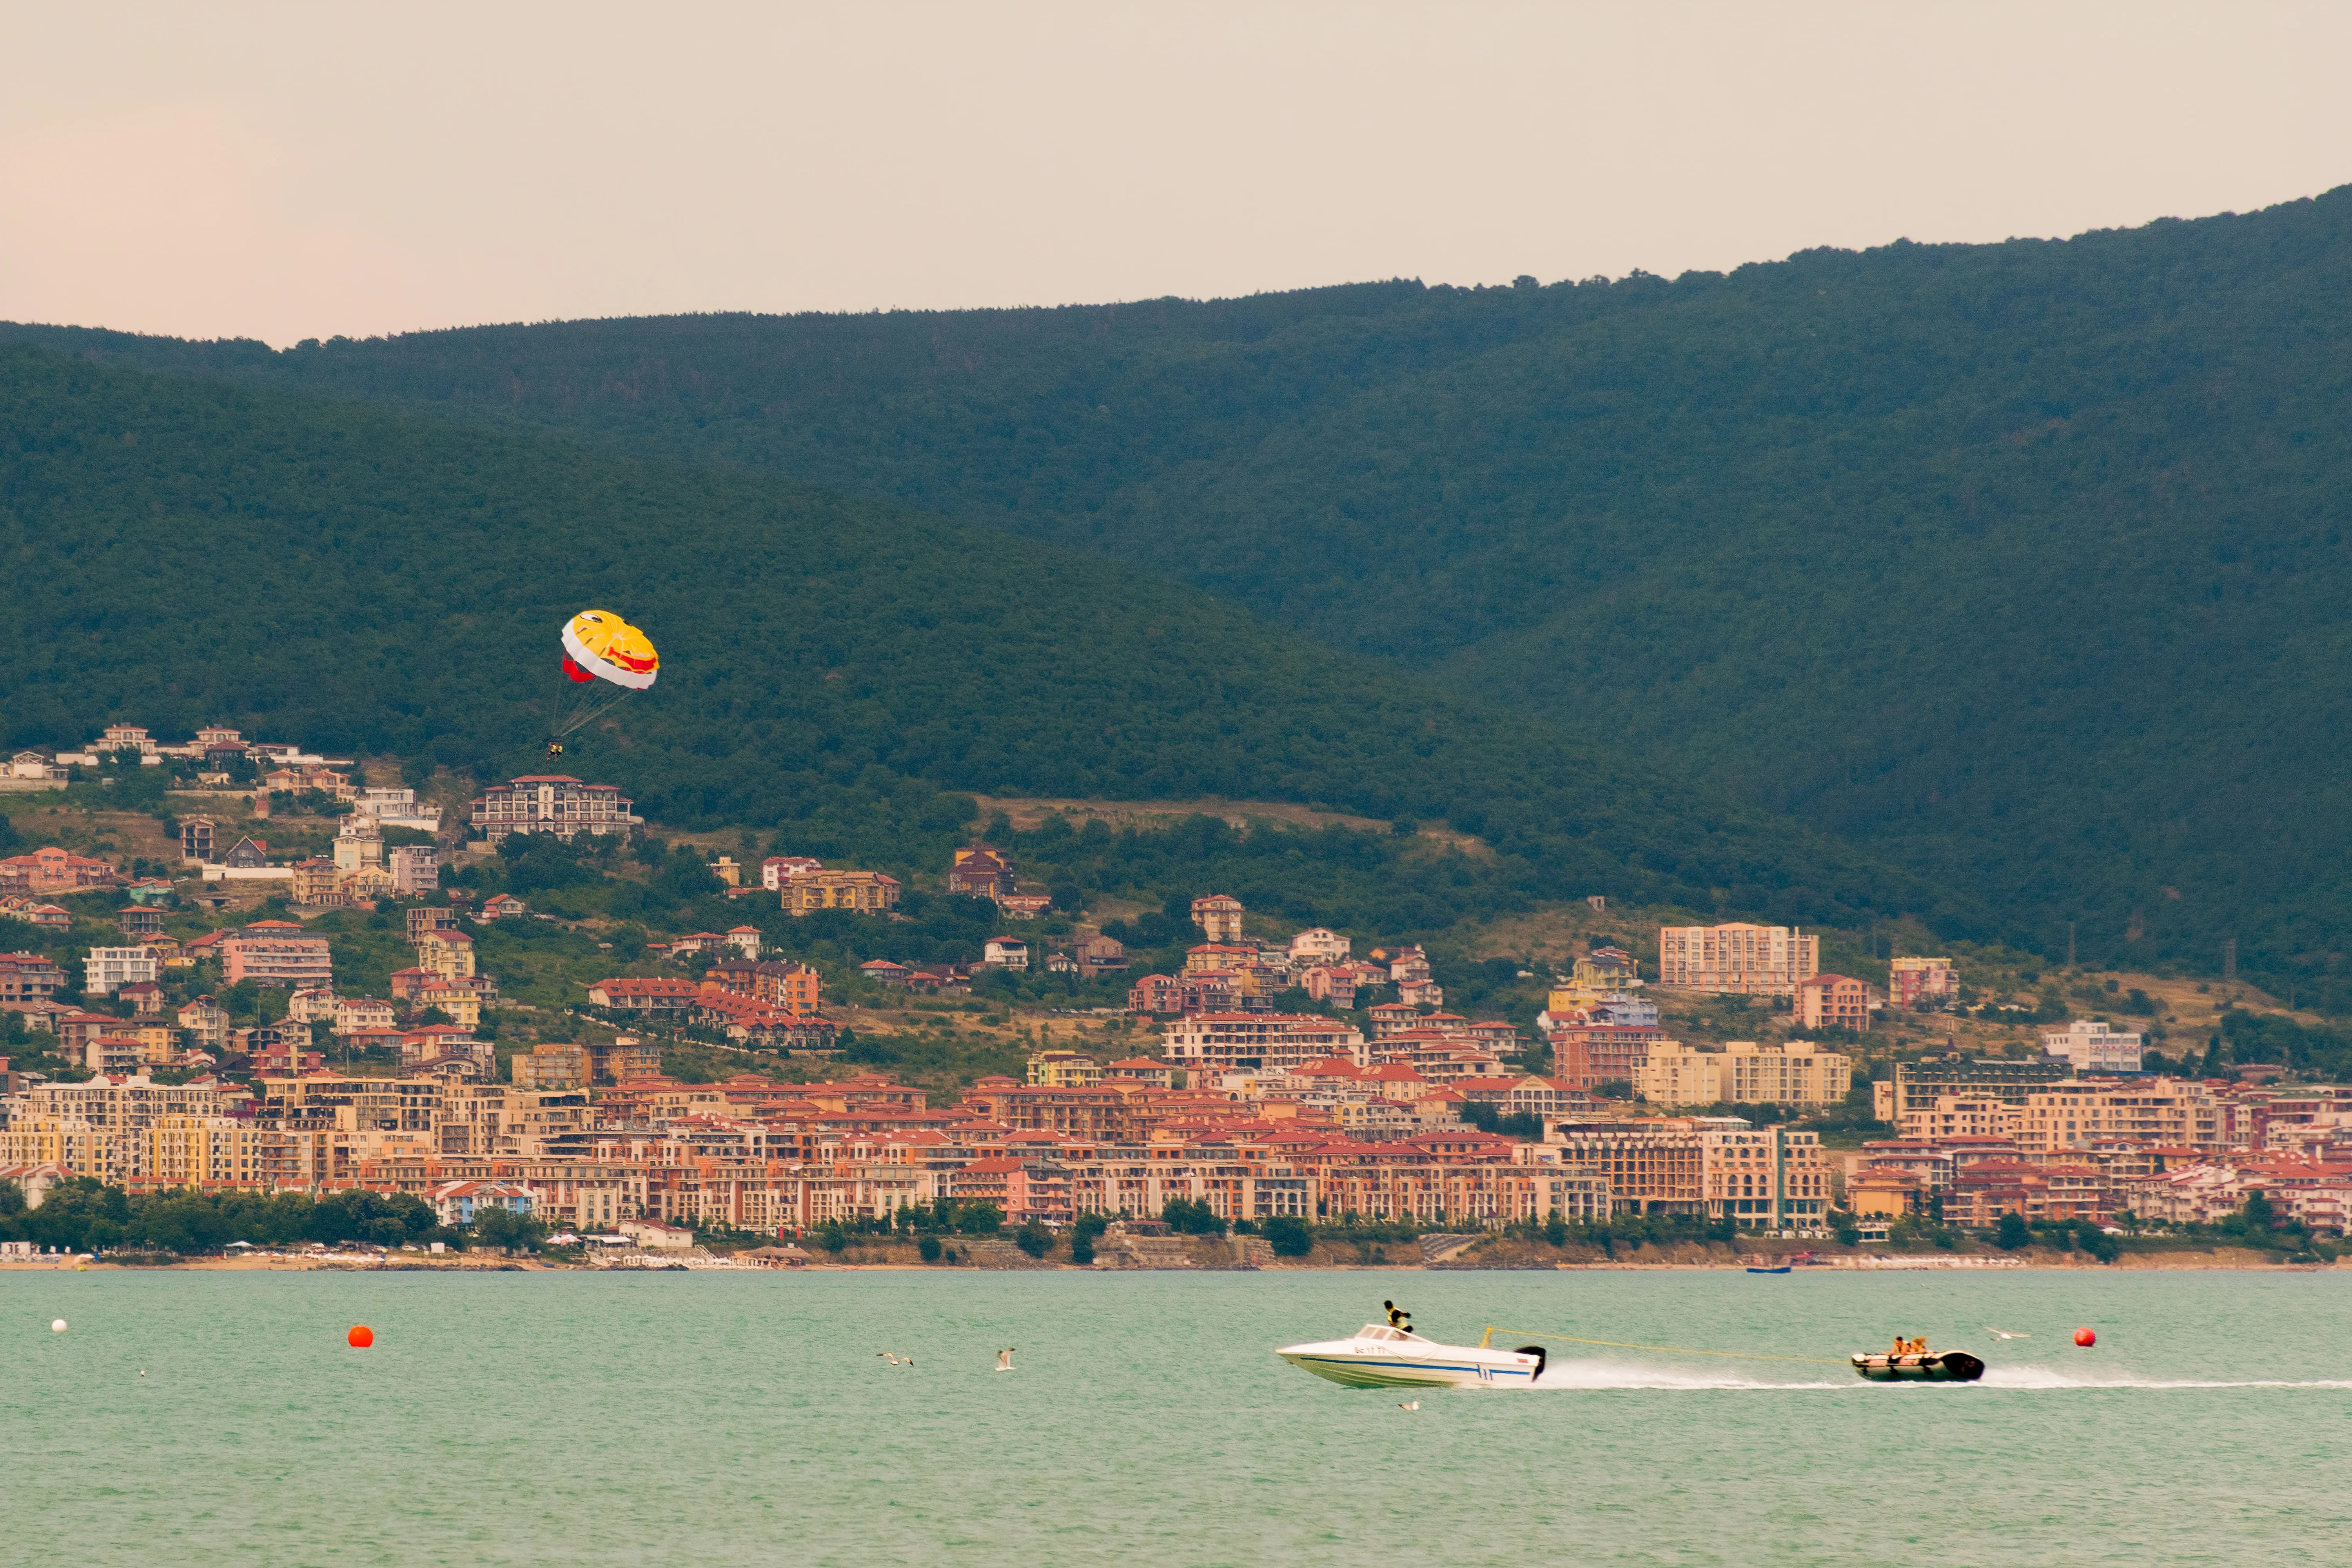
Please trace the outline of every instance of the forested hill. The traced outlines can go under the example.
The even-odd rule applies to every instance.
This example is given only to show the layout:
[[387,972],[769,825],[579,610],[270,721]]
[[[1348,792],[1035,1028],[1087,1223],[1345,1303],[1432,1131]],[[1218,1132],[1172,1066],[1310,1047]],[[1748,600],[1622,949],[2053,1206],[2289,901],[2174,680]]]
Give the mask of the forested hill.
[[578,739],[563,769],[625,784],[653,816],[806,826],[868,810],[922,819],[941,786],[1018,795],[1279,798],[1473,826],[1519,868],[1509,879],[1528,896],[1675,899],[1827,922],[1905,908],[1967,931],[1971,914],[1792,824],[1667,783],[1590,746],[1262,623],[1246,611],[1101,559],[753,475],[598,455],[556,438],[96,365],[23,345],[0,344],[0,604],[17,637],[0,679],[8,744],[79,742],[113,719],[182,735],[215,718],[269,738],[418,755],[490,774],[538,771],[546,703],[567,690],[554,634],[565,616],[587,605],[622,611],[654,634],[665,657],[660,682]]
[[2047,241],[1812,252],[1731,273],[1464,290],[1396,282],[1204,303],[837,317],[715,316],[478,329],[290,350],[44,331],[48,342],[124,361],[564,426],[609,443],[764,468],[1112,555],[1185,578],[1339,647],[1426,668],[1467,693],[1514,703],[1982,895],[2056,952],[2075,921],[2084,954],[2115,963],[2211,964],[2224,937],[2272,975],[2334,973],[2352,927],[2347,665],[2352,552],[2342,528],[2352,480],[2352,190],[2260,212]]

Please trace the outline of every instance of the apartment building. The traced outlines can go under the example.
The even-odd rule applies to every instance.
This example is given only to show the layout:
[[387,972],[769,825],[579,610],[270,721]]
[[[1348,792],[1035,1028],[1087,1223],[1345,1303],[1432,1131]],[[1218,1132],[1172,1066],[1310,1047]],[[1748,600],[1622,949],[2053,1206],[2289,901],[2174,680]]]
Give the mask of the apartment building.
[[24,952],[0,953],[0,1005],[47,1002],[65,984],[65,971],[61,966],[43,955]]
[[525,775],[489,788],[471,802],[471,823],[493,844],[513,832],[550,833],[565,839],[582,832],[604,835],[625,834],[644,820],[631,814],[632,801],[622,795],[616,786],[587,784],[569,775]]
[[1706,1163],[1701,1131],[1711,1128],[1746,1128],[1739,1119],[1683,1118],[1633,1122],[1591,1121],[1561,1123],[1554,1131],[1562,1163],[1584,1166],[1608,1180],[1613,1214],[1699,1215],[1706,1207]]
[[1367,1222],[1460,1225],[1466,1228],[1495,1228],[1516,1221],[1542,1221],[1554,1213],[1579,1223],[1608,1217],[1611,1203],[1609,1183],[1596,1173],[1568,1168],[1510,1164],[1443,1165],[1401,1163],[1336,1168],[1317,1173],[1311,1181],[1318,1216],[1335,1219],[1351,1214]]
[[1793,995],[1800,983],[1818,973],[1818,940],[1790,928],[1732,922],[1715,926],[1662,927],[1660,931],[1660,984],[1716,993],[1763,995]]
[[157,1119],[145,1131],[145,1176],[155,1187],[256,1187],[263,1184],[272,1163],[270,1156],[279,1135],[244,1119],[219,1116],[166,1115]]
[[396,846],[387,851],[388,868],[395,896],[405,897],[418,896],[430,892],[438,886],[437,853],[434,846]]
[[820,973],[811,966],[791,962],[730,959],[710,965],[702,981],[706,987],[715,985],[724,993],[764,1002],[777,1008],[798,1014],[815,1014],[821,1003],[822,982]]
[[1162,1033],[1161,1058],[1188,1069],[1216,1075],[1237,1071],[1276,1073],[1337,1057],[1365,1067],[1370,1059],[1362,1034],[1351,1026],[1318,1016],[1216,1011],[1168,1023]]
[[1243,932],[1244,908],[1240,900],[1229,895],[1218,894],[1192,900],[1191,906],[1192,919],[1208,942],[1238,944],[1244,941]]
[[152,951],[143,946],[131,947],[91,947],[85,961],[84,992],[94,994],[111,994],[128,984],[155,983],[160,977],[160,963]]
[[[1896,1063],[1893,1079],[1874,1085],[1874,1118],[1883,1122],[1901,1124],[1906,1114],[1931,1112],[1937,1099],[1950,1097],[1994,1100],[2012,1108],[2021,1107],[2032,1089],[2072,1077],[2067,1064],[2048,1059],[1973,1058],[1956,1053]],[[1904,1137],[1926,1136],[1906,1131]]]
[[1546,1035],[1554,1055],[1554,1076],[1576,1088],[1590,1090],[1605,1082],[1633,1082],[1652,1052],[1673,1044],[1663,1028],[1653,1025],[1580,1023],[1555,1028]]
[[1994,1095],[1976,1094],[1937,1094],[1922,1104],[1906,1105],[1895,1120],[1901,1138],[1907,1141],[1964,1139],[2012,1140],[2021,1108]]
[[1870,1028],[1869,989],[1862,981],[1836,973],[1818,973],[1799,981],[1794,991],[1793,1010],[1798,1026],[1808,1029],[1840,1028],[1862,1034]]
[[2119,1031],[2105,1021],[2075,1020],[2063,1030],[2045,1031],[2041,1037],[2044,1055],[2065,1061],[2076,1073],[2137,1073],[2141,1068],[2146,1037],[2137,1031]]
[[1092,1088],[1101,1083],[1104,1076],[1102,1067],[1092,1058],[1077,1051],[1045,1050],[1031,1054],[1027,1061],[1027,1082],[1034,1087]]
[[477,973],[474,940],[465,932],[453,928],[425,931],[417,937],[415,942],[419,966],[446,980],[455,980],[472,976]]
[[279,921],[262,921],[224,936],[218,943],[226,983],[232,985],[250,978],[258,984],[293,989],[331,985],[332,972],[328,937],[306,935],[299,925]]
[[1952,961],[1948,957],[1902,956],[1890,961],[1889,1002],[1896,1009],[1906,1010],[1948,1006],[1957,999],[1958,983]]
[[604,979],[588,987],[588,1001],[595,1006],[657,1013],[687,1014],[698,1010],[702,1005],[703,989],[690,979],[625,978]]
[[1348,961],[1351,949],[1351,939],[1323,928],[1314,928],[1293,935],[1288,944],[1288,955],[1294,965],[1333,964]]
[[1852,1084],[1852,1058],[1811,1042],[1790,1041],[1781,1045],[1734,1040],[1717,1052],[1672,1041],[1652,1049],[1632,1080],[1643,1098],[1658,1105],[1705,1105],[1726,1103],[1820,1106],[1843,1101]]
[[1825,1224],[1830,1200],[1827,1169],[1816,1133],[1777,1128],[1708,1128],[1698,1134],[1702,1155],[1707,1218],[1744,1228],[1772,1229],[1819,1229]]
[[2030,1158],[2089,1145],[2096,1141],[2123,1138],[2165,1146],[2218,1150],[2230,1146],[2224,1107],[2213,1090],[2201,1083],[2174,1079],[2156,1079],[2127,1084],[2064,1081],[2032,1091],[2015,1113],[2012,1133],[2022,1154]]
[[[11,1119],[9,1134],[21,1131],[51,1152],[27,1152],[30,1145],[0,1144],[0,1163],[26,1164],[55,1162],[113,1185],[148,1175],[146,1132],[164,1117],[174,1116],[218,1117],[224,1107],[218,1084],[206,1081],[176,1086],[155,1084],[141,1073],[115,1077],[101,1076],[81,1083],[39,1084],[16,1099],[23,1111]],[[128,1042],[136,1059],[136,1041]]]
[[822,870],[788,877],[781,889],[781,908],[798,918],[822,910],[839,909],[865,914],[880,913],[896,906],[902,889],[897,880],[881,872],[841,869]]

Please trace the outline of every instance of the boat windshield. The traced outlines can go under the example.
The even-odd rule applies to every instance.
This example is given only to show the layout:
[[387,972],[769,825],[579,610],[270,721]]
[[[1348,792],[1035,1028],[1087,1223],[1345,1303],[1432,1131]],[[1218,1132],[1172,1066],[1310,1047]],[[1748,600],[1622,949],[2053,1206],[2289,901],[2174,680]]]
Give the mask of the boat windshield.
[[1362,1340],[1381,1341],[1410,1341],[1418,1337],[1411,1333],[1382,1324],[1366,1324],[1356,1337]]

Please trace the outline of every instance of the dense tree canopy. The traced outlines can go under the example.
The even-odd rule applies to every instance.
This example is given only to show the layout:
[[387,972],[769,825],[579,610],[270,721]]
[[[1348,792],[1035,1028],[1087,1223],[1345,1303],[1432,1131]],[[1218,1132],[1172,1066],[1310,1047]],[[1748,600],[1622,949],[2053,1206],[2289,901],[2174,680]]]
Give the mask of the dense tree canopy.
[[1219,301],[855,316],[709,316],[482,328],[287,350],[50,331],[49,342],[145,364],[565,428],[604,444],[772,470],[1148,564],[1345,648],[1412,666],[1840,835],[1992,902],[2013,937],[2107,963],[2210,964],[2228,936],[2253,969],[2317,985],[2343,967],[2352,901],[2345,814],[2352,436],[2341,418],[2352,330],[2352,188],[2263,211],[2050,241],[1812,252],[1731,272],[1468,290],[1391,282]]
[[583,605],[619,609],[660,641],[662,681],[575,738],[562,769],[622,783],[648,815],[672,821],[791,823],[798,845],[866,840],[894,823],[950,832],[970,803],[940,788],[1076,796],[1274,798],[1454,822],[1532,869],[1531,893],[1727,904],[1816,922],[1903,908],[1966,926],[1971,914],[1784,820],[1677,785],[1540,725],[1270,626],[1243,609],[1099,559],[753,475],[603,456],[558,439],[95,365],[30,346],[0,344],[0,602],[27,634],[0,672],[0,706],[10,743],[79,742],[117,718],[179,735],[216,719],[267,737],[431,758],[490,775],[541,770],[545,705],[564,689],[553,634]]

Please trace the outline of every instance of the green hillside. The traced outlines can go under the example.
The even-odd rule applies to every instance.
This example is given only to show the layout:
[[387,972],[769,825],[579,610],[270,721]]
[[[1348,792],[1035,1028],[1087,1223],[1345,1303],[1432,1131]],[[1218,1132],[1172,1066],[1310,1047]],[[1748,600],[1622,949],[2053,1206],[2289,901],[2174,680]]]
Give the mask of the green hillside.
[[1832,923],[1904,908],[1969,931],[1981,918],[1781,819],[1683,788],[1526,721],[1265,625],[1244,610],[1103,560],[757,476],[602,456],[558,439],[95,365],[23,345],[0,345],[0,602],[21,637],[0,681],[8,743],[78,742],[114,718],[179,734],[216,717],[273,738],[422,758],[488,774],[538,770],[546,704],[563,690],[555,628],[583,605],[617,608],[655,633],[665,657],[662,681],[579,738],[563,769],[625,784],[648,814],[674,822],[751,821],[845,853],[881,822],[934,837],[954,830],[971,805],[939,789],[1071,796],[1290,798],[1367,814],[1473,821],[1502,855],[1514,897],[1673,899]]
[[2352,188],[2265,211],[2049,241],[1814,252],[1726,274],[1464,290],[1399,282],[1202,303],[840,317],[713,316],[480,329],[289,350],[46,331],[48,341],[142,363],[568,427],[627,447],[765,468],[1124,559],[1193,582],[1337,647],[1426,669],[1459,690],[1561,721],[1578,735],[1837,834],[1991,904],[2013,936],[2116,964],[2211,966],[2231,936],[2249,965],[2331,994],[2352,920],[2345,795],[2352,476]]

